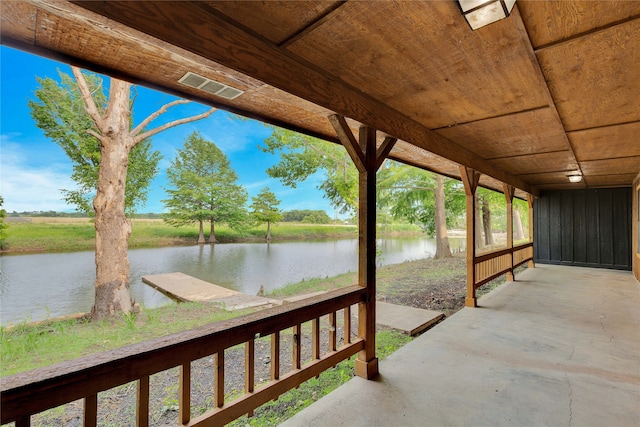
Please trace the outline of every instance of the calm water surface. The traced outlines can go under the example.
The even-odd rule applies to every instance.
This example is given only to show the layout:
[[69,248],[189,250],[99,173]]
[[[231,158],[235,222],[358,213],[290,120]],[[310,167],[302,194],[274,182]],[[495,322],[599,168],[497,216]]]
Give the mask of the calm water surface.
[[[267,291],[306,279],[328,277],[357,270],[357,239],[312,242],[291,242],[266,244],[248,243],[172,247],[129,250],[129,257],[131,268],[131,292],[135,301],[147,307],[153,307],[169,303],[169,299],[141,281],[142,275],[181,272],[218,285],[255,295],[262,285]],[[0,257],[0,323],[6,324],[14,322],[36,320],[89,311],[93,303],[94,295],[95,264],[93,251],[82,252],[5,256]],[[393,264],[430,257],[435,253],[435,244],[432,240],[423,238],[387,239],[377,241],[381,251],[377,265]],[[452,240],[452,249],[458,242]]]

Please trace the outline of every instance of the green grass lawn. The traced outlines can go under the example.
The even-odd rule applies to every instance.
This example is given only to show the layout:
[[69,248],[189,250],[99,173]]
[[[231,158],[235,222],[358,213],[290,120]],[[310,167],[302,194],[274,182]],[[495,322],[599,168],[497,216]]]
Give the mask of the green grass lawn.
[[[81,219],[57,222],[52,221],[48,222],[46,218],[34,218],[34,222],[9,222],[4,248],[8,253],[17,253],[93,250],[95,246],[95,232],[92,221]],[[132,248],[195,244],[198,237],[198,225],[174,227],[161,220],[137,220],[133,220],[132,234],[129,241],[129,247]],[[355,225],[327,224],[279,223],[271,226],[272,241],[336,238],[357,238],[357,229]],[[216,238],[220,243],[239,242],[257,242],[264,241],[266,234],[266,224],[241,230],[235,230],[223,225],[216,227]],[[385,229],[387,235],[417,235],[421,232],[418,227],[407,224],[396,224],[379,228],[382,233]],[[208,238],[208,228],[205,226],[205,238]]]

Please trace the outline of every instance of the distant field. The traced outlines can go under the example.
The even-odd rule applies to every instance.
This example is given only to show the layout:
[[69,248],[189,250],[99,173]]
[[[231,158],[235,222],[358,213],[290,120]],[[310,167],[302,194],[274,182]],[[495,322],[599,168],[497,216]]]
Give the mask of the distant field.
[[29,217],[28,219],[30,223],[47,224],[84,224],[91,223],[91,218],[78,218],[56,217]]
[[[22,253],[93,250],[95,246],[95,231],[90,218],[32,217],[23,219],[19,222],[9,221],[4,253]],[[165,223],[162,219],[134,219],[132,236],[129,241],[129,248],[196,244],[198,235],[198,225],[175,227]],[[337,224],[280,223],[272,226],[272,241],[333,238],[353,238],[358,234],[356,225]],[[216,237],[220,243],[251,241],[263,241],[266,234],[266,224],[240,231],[216,225]],[[410,235],[419,233],[418,227],[406,224],[397,224],[379,228],[388,235]],[[205,238],[208,238],[208,223],[205,227]]]

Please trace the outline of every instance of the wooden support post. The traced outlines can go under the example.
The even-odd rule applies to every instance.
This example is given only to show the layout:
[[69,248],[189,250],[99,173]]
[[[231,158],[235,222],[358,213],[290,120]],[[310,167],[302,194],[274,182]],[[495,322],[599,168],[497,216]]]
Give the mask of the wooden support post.
[[511,249],[510,255],[510,259],[511,267],[510,271],[506,273],[507,281],[514,281],[514,274],[513,243],[513,200],[515,192],[515,188],[507,184],[503,184],[503,190],[506,200],[506,212],[507,222],[506,226],[507,230],[507,248]]
[[136,427],[148,427],[149,423],[149,376],[145,375],[137,381],[137,391],[136,414]]
[[470,168],[460,166],[461,178],[465,189],[466,199],[466,252],[467,274],[467,291],[465,301],[465,306],[472,307],[477,307],[477,302],[475,284],[476,280],[475,267],[476,243],[475,245],[476,229],[476,220],[475,195],[480,177],[480,173]]
[[[528,212],[529,226],[529,241],[534,243],[534,222],[533,224],[534,216],[534,196],[531,194],[527,194],[527,198],[529,210]],[[528,262],[528,268],[534,268],[535,266],[533,259]]]
[[179,406],[178,421],[181,425],[185,425],[190,421],[191,411],[190,403],[191,391],[191,363],[189,362],[180,365],[179,392]]
[[392,137],[386,137],[380,147],[376,147],[376,130],[366,126],[360,126],[359,137],[357,141],[348,125],[343,117],[335,115],[328,117],[338,136],[359,172],[358,229],[358,280],[360,286],[366,287],[367,291],[365,301],[358,306],[358,336],[365,341],[363,350],[359,352],[355,365],[356,375],[368,379],[375,377],[378,373],[378,360],[375,354],[376,304],[376,267],[375,263],[376,251],[376,172],[392,149],[397,139]]
[[16,420],[15,423],[15,427],[31,427],[31,421],[30,423],[31,418],[32,417],[28,415],[26,416],[25,416]]

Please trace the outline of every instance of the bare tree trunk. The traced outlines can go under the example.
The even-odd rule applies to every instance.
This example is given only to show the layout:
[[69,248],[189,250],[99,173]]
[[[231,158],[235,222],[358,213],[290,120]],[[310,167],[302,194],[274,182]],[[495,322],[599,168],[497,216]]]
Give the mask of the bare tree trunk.
[[199,235],[198,239],[197,244],[204,244],[205,242],[203,230],[203,221],[201,220],[199,220]]
[[474,195],[475,201],[475,213],[476,211],[475,220],[475,243],[476,249],[481,249],[484,247],[484,243],[482,233],[483,228],[482,224],[481,203],[481,199],[476,191],[475,197]]
[[445,195],[444,192],[444,178],[440,175],[436,175],[436,186],[434,194],[435,198],[435,211],[436,251],[435,258],[438,259],[452,256],[449,244],[446,225]]
[[212,218],[212,220],[210,220],[210,232],[208,240],[208,243],[213,244],[218,243],[218,242],[215,236],[215,222]]
[[106,130],[101,139],[101,159],[96,196],[94,199],[96,240],[95,262],[96,266],[95,301],[92,311],[92,318],[101,319],[122,312],[127,313],[131,311],[133,304],[130,294],[129,282],[128,239],[131,233],[131,223],[125,218],[125,186],[128,168],[128,156],[132,146],[129,142],[129,98],[130,84],[113,79],[111,84],[109,114],[105,114],[104,125]]
[[513,214],[515,226],[515,240],[520,240],[524,239],[524,231],[521,217],[520,213],[517,209],[513,209]]
[[484,233],[485,241],[485,246],[494,246],[494,241],[491,226],[491,212],[488,203],[486,199],[482,197],[481,199],[482,207],[482,224]]
[[266,241],[269,242],[270,242],[271,238],[270,223],[270,221],[267,221],[267,228]]

